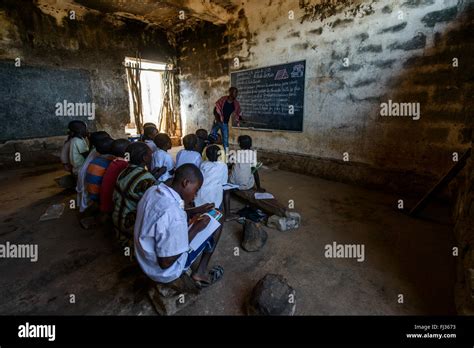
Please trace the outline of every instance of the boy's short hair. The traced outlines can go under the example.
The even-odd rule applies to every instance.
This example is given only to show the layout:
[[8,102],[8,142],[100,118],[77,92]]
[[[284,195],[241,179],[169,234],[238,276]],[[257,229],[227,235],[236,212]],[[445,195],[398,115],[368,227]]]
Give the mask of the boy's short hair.
[[206,140],[208,138],[208,134],[207,130],[203,129],[199,129],[197,130],[196,130],[195,134],[201,139]]
[[134,165],[139,165],[143,164],[143,157],[147,154],[150,149],[148,145],[145,143],[139,141],[135,142],[134,142],[127,146],[125,153],[129,153],[129,163],[133,164]]
[[100,139],[106,138],[110,138],[110,136],[107,132],[103,131],[97,131],[90,134],[89,139],[92,146],[97,147],[97,141]]
[[71,137],[81,136],[82,137],[86,136],[87,132],[87,125],[82,121],[78,120],[74,120],[70,122],[69,121],[68,127],[70,134]]
[[189,181],[195,182],[197,181],[201,183],[203,182],[203,176],[199,168],[195,165],[190,163],[187,163],[182,165],[175,170],[174,178],[173,179],[173,183],[179,183],[186,179],[191,180]]
[[214,162],[218,160],[220,150],[219,146],[215,145],[211,145],[206,148],[206,156],[208,160]]
[[96,150],[101,154],[110,154],[111,152],[112,147],[113,139],[105,137],[97,140],[96,145]]
[[155,124],[150,122],[148,122],[144,124],[143,127],[144,129],[148,127],[152,127],[157,128]]
[[252,146],[252,138],[248,135],[242,135],[238,137],[238,141],[240,148],[246,150],[251,148]]
[[193,134],[187,134],[183,139],[183,144],[185,149],[190,151],[196,149],[196,144],[197,146],[198,139],[197,135]]
[[210,144],[214,144],[217,140],[218,136],[215,134],[211,133],[210,135],[209,133],[208,140]]
[[125,139],[117,139],[112,142],[111,150],[111,154],[117,157],[124,157],[124,156],[126,149],[131,143],[129,140]]
[[160,133],[156,135],[154,139],[154,142],[158,148],[162,149],[167,148],[171,146],[171,140],[169,136],[165,133]]
[[152,136],[154,132],[158,132],[157,128],[153,126],[148,126],[144,128],[144,132],[143,137],[144,139],[148,139],[153,140],[153,138]]

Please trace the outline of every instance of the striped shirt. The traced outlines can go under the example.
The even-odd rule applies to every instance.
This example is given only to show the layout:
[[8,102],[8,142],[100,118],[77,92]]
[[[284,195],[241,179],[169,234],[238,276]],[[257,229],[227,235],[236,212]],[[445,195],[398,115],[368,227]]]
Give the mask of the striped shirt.
[[105,173],[108,167],[111,162],[115,157],[112,155],[101,155],[93,159],[87,168],[86,178],[85,176],[86,189],[89,199],[95,202],[99,202],[100,187]]
[[120,239],[128,239],[133,241],[133,232],[136,216],[137,206],[139,201],[147,189],[156,184],[156,180],[150,172],[143,167],[135,165],[129,164],[128,167],[121,172],[117,179],[113,196],[114,208],[112,216],[113,223],[120,234]]

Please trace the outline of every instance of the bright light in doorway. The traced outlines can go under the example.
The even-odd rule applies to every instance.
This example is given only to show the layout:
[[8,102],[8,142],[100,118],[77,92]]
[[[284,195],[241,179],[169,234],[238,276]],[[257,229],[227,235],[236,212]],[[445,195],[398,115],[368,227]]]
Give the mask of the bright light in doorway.
[[[173,68],[168,64],[141,59],[141,66],[140,77],[142,101],[143,123],[150,122],[156,124],[159,128],[161,110],[163,103],[163,85],[162,76],[164,71]],[[137,135],[137,131],[133,114],[133,100],[130,88],[128,87],[129,93],[130,122],[126,127],[125,132],[131,135]],[[125,65],[135,64],[137,63],[137,59],[129,57],[125,57]]]

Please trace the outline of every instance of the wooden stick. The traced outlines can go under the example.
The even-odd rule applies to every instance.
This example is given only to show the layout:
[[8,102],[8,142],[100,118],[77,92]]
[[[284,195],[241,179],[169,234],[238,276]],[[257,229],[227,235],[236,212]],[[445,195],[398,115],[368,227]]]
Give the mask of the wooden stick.
[[464,153],[456,164],[447,172],[429,192],[421,199],[409,213],[410,216],[416,216],[422,210],[423,210],[433,197],[446,185],[463,169],[466,164],[467,160],[471,154],[471,148]]

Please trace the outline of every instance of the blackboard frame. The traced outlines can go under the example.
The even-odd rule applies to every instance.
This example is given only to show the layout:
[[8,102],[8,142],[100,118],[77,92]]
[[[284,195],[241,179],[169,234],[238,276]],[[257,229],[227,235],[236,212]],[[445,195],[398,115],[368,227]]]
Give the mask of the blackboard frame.
[[304,63],[305,68],[304,74],[303,89],[302,93],[303,101],[302,112],[301,110],[302,115],[301,130],[272,129],[255,127],[251,127],[239,126],[232,124],[232,127],[237,129],[257,131],[270,132],[276,132],[299,133],[303,133],[304,131],[305,107],[304,109],[305,100],[306,78],[306,59],[295,61],[290,61],[283,63],[262,66],[258,67],[259,66],[246,69],[231,71],[230,74],[230,80],[232,85],[232,75],[247,71],[256,70],[266,68],[270,68],[278,66],[282,66],[292,64],[300,63]]

